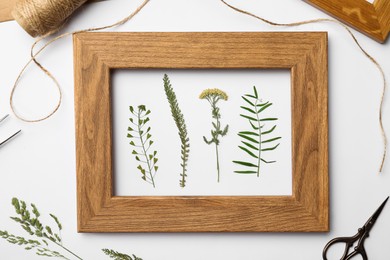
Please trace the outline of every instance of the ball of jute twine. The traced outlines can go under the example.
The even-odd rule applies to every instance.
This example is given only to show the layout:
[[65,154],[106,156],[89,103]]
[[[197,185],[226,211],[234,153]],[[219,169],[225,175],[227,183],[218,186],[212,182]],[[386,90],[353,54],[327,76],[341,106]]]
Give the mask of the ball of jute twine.
[[[118,26],[124,24],[133,18],[137,14],[142,10],[142,8],[151,0],[144,0],[134,11],[125,17],[118,21],[114,23],[104,26],[85,29],[80,30],[72,32],[67,32],[50,39],[40,48],[36,52],[35,49],[36,45],[51,35],[59,31],[61,27],[61,23],[59,23],[59,27],[52,30],[37,39],[33,44],[31,48],[29,61],[26,63],[18,75],[16,79],[12,88],[9,101],[12,113],[19,119],[22,121],[31,123],[43,121],[49,118],[56,113],[60,106],[62,102],[62,91],[60,85],[55,76],[51,74],[49,70],[42,66],[36,58],[41,52],[54,42],[67,36],[83,32],[89,32],[102,30],[107,29]],[[42,72],[52,80],[59,93],[59,98],[56,106],[52,109],[50,113],[43,117],[36,119],[29,119],[19,114],[16,110],[13,100],[14,95],[17,88],[20,80],[27,68],[32,62],[39,67]],[[64,2],[62,0],[51,0],[53,4],[56,1]],[[32,13],[35,10],[29,9],[25,9]],[[43,0],[30,0],[33,1],[45,1]],[[33,17],[38,17],[38,14]],[[72,9],[76,11],[76,8]]]
[[18,0],[12,12],[14,18],[24,30],[34,37],[44,35],[59,28],[64,22],[73,12],[88,0]]

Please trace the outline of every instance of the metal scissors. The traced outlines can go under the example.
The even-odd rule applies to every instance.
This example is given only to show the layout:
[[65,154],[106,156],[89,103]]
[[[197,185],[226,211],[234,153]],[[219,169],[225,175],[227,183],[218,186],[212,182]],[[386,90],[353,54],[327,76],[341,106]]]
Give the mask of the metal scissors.
[[[326,257],[328,249],[333,245],[337,243],[345,243],[345,249],[343,254],[340,260],[348,260],[352,258],[357,255],[361,255],[364,260],[368,259],[364,246],[364,241],[369,235],[370,230],[371,230],[382,211],[389,198],[388,196],[385,201],[381,205],[375,212],[367,221],[362,228],[359,228],[357,234],[351,237],[340,237],[332,239],[325,247],[323,251],[323,260],[327,260],[327,257]],[[356,241],[358,246],[355,246],[353,252],[349,253],[350,250],[353,246]]]
[[[22,131],[20,130],[19,130],[13,134],[9,137],[4,140],[5,141],[0,141],[0,148],[15,137]],[[8,114],[6,115],[2,118],[0,120],[0,124],[6,119],[7,119],[9,115]]]

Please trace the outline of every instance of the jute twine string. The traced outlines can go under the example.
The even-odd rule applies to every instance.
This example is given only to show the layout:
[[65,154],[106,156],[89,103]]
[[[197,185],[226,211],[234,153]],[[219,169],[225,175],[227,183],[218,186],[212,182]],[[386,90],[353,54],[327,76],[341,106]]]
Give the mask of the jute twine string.
[[13,10],[12,15],[15,19],[30,35],[34,37],[44,35],[55,30],[60,27],[64,20],[68,18],[77,8],[84,4],[87,0],[44,0],[39,1],[29,0],[20,0],[17,1]]
[[383,152],[379,169],[381,173],[385,162],[387,151],[387,137],[383,125],[382,115],[383,113],[383,104],[387,86],[386,78],[383,70],[381,66],[361,45],[355,36],[349,28],[337,20],[324,18],[315,19],[296,22],[290,23],[277,23],[258,16],[252,13],[238,8],[229,4],[223,0],[220,1],[230,8],[234,10],[243,14],[248,15],[262,21],[263,22],[269,24],[273,26],[286,27],[291,27],[314,23],[325,22],[329,22],[337,24],[344,28],[352,38],[355,43],[364,55],[376,66],[380,73],[383,81],[382,94],[381,92],[379,111],[378,113],[380,129],[382,137],[383,143]]
[[[86,29],[81,30],[73,32],[68,32],[55,37],[51,39],[47,42],[39,49],[34,54],[34,49],[37,44],[44,39],[51,35],[55,33],[59,30],[58,28],[51,32],[49,32],[45,35],[37,39],[32,45],[30,54],[31,58],[25,65],[20,72],[12,88],[9,101],[10,103],[11,110],[16,117],[21,120],[25,122],[38,122],[43,121],[49,118],[56,113],[60,106],[62,101],[62,91],[59,83],[55,77],[44,67],[36,60],[36,57],[46,48],[51,44],[56,41],[67,36],[83,32],[89,32],[102,30],[107,29],[121,25],[132,19],[135,15],[141,11],[142,9],[150,0],[145,0],[135,11],[121,20],[110,25],[105,26]],[[14,93],[18,86],[19,81],[22,76],[27,68],[33,61],[54,83],[57,89],[59,94],[59,98],[57,103],[54,109],[47,115],[41,118],[37,119],[28,119],[20,115],[16,110],[13,101]]]

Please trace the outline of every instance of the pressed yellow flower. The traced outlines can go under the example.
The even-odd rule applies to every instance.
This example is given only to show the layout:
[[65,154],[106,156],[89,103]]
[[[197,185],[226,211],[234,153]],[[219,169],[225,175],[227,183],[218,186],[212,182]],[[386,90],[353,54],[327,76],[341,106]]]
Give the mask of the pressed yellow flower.
[[206,99],[212,97],[218,97],[226,101],[228,100],[228,95],[223,91],[219,89],[215,88],[213,89],[206,89],[203,91],[202,92],[199,97],[201,99]]

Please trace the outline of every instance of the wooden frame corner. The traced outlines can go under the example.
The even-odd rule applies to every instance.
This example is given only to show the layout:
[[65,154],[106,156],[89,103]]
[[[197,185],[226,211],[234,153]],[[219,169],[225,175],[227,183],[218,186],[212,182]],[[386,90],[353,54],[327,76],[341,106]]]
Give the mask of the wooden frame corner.
[[385,42],[388,36],[390,29],[390,0],[376,0],[372,3],[365,0],[303,0],[322,10],[345,23],[365,34],[375,40],[381,43]]

